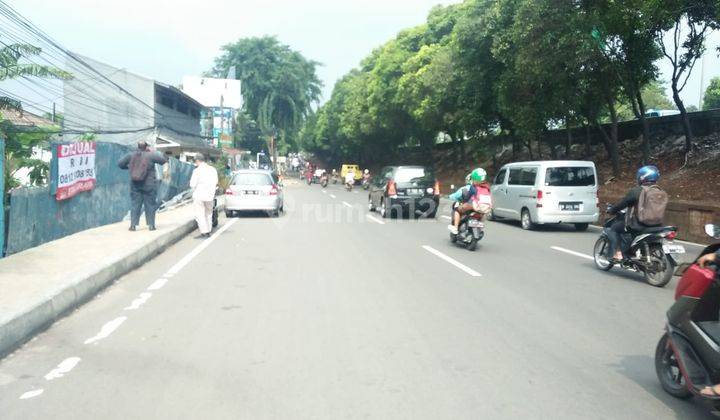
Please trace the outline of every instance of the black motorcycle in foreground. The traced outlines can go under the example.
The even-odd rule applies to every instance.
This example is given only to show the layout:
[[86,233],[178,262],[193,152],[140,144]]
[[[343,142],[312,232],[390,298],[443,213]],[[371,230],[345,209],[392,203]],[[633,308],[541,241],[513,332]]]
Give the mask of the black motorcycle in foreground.
[[646,283],[658,287],[663,287],[671,280],[677,264],[672,254],[683,254],[685,250],[683,246],[672,243],[677,233],[677,228],[672,226],[652,227],[636,232],[627,231],[621,235],[620,247],[623,255],[623,260],[619,262],[611,261],[609,254],[610,245],[608,233],[613,223],[620,217],[625,217],[625,212],[620,212],[605,222],[603,231],[594,246],[593,254],[595,263],[598,268],[604,271],[610,270],[615,264],[619,264],[622,269],[643,273]]
[[321,184],[322,188],[326,188],[328,186],[329,178],[328,174],[327,173],[323,173],[320,178],[320,186]]
[[[482,223],[483,215],[482,213],[474,212],[470,212],[462,216],[458,229],[458,234],[449,233],[451,242],[464,246],[468,250],[472,251],[476,250],[478,241],[479,241],[485,236],[484,228],[484,224]],[[457,204],[456,202],[453,206],[453,213]]]
[[[720,384],[720,283],[717,261],[712,268],[703,268],[698,265],[697,258],[693,264],[683,264],[677,270],[682,276],[678,283],[675,295],[675,302],[667,312],[666,332],[661,338],[656,348],[655,361],[656,372],[663,389],[674,397],[685,398],[695,395],[713,403],[716,415],[720,414],[720,395],[707,396],[700,393],[706,387]],[[720,225],[706,225],[706,232],[716,239],[720,239]],[[704,249],[698,258],[720,249],[719,242]]]

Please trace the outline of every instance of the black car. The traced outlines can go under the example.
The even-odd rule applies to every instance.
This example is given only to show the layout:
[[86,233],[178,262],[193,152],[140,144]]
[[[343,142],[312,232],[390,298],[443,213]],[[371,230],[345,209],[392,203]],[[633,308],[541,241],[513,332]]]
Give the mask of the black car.
[[377,176],[373,177],[369,188],[368,206],[370,211],[378,211],[383,218],[389,217],[393,213],[398,216],[426,216],[433,219],[436,215],[440,197],[439,184],[432,168],[423,166],[390,166],[382,169]]

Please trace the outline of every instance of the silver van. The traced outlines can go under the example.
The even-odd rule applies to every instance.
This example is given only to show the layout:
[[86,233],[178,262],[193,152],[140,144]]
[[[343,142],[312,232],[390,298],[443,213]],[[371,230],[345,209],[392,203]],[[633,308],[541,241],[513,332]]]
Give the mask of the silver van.
[[586,230],[589,224],[598,221],[599,215],[597,173],[594,163],[589,161],[538,161],[513,163],[503,166],[496,176],[491,189],[493,204],[492,217],[519,220],[523,229],[531,229],[537,224],[572,223],[579,232]]

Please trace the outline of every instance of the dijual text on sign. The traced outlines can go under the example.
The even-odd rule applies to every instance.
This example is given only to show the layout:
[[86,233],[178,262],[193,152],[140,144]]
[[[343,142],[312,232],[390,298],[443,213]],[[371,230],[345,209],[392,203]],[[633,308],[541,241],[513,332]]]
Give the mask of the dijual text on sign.
[[81,192],[94,189],[96,181],[95,166],[96,146],[96,142],[77,142],[77,143],[58,145],[57,148],[57,165],[58,163],[56,200],[64,200],[72,197]]

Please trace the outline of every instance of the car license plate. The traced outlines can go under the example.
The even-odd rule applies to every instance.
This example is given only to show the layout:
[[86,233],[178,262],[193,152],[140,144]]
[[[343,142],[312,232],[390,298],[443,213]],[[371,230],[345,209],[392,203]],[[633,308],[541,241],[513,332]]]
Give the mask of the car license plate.
[[565,211],[579,211],[580,209],[580,203],[560,203],[560,210]]
[[421,189],[408,189],[407,192],[408,195],[421,195],[423,190]]
[[666,244],[662,246],[665,253],[674,254],[683,254],[686,252],[684,246],[675,244]]
[[243,192],[245,193],[243,194],[248,195],[258,195],[258,191],[250,191],[248,190]]

